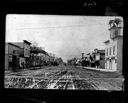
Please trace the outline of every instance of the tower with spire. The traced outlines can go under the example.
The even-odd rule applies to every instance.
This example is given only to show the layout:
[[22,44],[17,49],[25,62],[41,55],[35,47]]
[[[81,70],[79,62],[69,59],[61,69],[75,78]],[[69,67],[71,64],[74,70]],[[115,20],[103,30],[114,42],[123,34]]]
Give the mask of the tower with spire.
[[122,57],[123,41],[123,33],[122,24],[122,20],[118,18],[117,18],[113,20],[111,20],[109,21],[110,29],[109,27],[110,35],[110,39],[104,42],[105,44],[105,69],[116,71],[121,71],[122,73]]

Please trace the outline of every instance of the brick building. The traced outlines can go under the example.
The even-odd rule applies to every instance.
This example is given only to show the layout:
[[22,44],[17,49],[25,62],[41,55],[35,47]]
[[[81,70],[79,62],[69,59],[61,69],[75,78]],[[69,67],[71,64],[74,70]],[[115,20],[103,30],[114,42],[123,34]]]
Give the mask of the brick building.
[[121,25],[122,25],[122,21],[119,19],[114,19],[116,20],[112,20],[109,22],[110,26],[110,30],[109,28],[110,34],[110,39],[104,42],[105,44],[105,62],[106,60],[105,64],[105,68],[108,69],[116,71],[122,71],[122,57],[123,41],[123,31]]

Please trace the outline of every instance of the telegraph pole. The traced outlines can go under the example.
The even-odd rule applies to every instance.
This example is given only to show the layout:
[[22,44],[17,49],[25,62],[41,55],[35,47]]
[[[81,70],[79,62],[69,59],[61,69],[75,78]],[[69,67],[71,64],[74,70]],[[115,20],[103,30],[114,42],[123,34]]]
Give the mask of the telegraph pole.
[[84,53],[80,53],[82,54],[82,60],[84,57]]
[[84,53],[80,53],[82,54],[82,64],[81,62],[82,66],[82,70],[83,68],[83,63]]

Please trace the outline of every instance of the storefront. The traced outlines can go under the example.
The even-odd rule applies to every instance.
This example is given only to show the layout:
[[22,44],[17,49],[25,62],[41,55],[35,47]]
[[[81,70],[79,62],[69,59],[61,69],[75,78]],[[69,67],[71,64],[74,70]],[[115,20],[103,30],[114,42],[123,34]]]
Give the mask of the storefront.
[[109,59],[107,59],[106,62],[106,69],[109,69]]
[[25,66],[25,58],[24,57],[20,57],[19,64],[20,68],[24,68]]
[[112,70],[116,70],[117,69],[117,65],[116,60],[114,57],[112,60]]

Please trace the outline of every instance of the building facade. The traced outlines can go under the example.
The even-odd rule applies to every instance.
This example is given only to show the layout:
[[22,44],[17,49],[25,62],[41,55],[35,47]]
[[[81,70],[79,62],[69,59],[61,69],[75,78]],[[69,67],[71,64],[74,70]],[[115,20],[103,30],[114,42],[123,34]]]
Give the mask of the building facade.
[[105,50],[100,50],[96,49],[94,50],[95,52],[95,66],[96,68],[100,68],[104,69],[105,67]]
[[19,67],[19,61],[20,49],[22,49],[18,46],[11,43],[6,43],[5,46],[5,70],[10,70],[15,69]]
[[122,49],[123,45],[123,34],[121,25],[121,21],[120,19],[117,25],[116,21],[118,20],[114,19],[116,20],[112,20],[110,24],[109,22],[110,26],[110,30],[109,28],[110,34],[110,39],[104,42],[105,44],[105,68],[111,70],[118,71],[122,71],[122,53],[123,47]]
[[32,44],[25,40],[22,42],[6,42],[5,47],[5,70],[9,70],[13,69],[14,71],[14,69],[23,68],[27,67],[29,63],[28,60],[29,62],[30,52],[30,44]]
[[30,51],[30,47],[31,43],[26,40],[23,40],[23,42],[14,42],[12,43],[20,47],[21,48],[20,51],[21,53],[19,63],[20,63],[20,67],[23,68],[29,67],[30,62],[29,64]]

